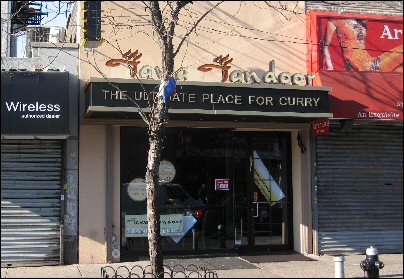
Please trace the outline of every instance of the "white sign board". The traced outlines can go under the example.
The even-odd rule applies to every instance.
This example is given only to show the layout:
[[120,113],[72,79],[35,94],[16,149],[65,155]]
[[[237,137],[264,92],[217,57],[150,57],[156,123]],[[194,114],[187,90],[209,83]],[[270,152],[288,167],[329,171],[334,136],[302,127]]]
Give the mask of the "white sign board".
[[[160,232],[162,236],[180,236],[184,235],[184,216],[181,214],[172,214],[168,215],[160,215]],[[125,215],[125,237],[147,237],[148,231],[148,226],[147,215]]]

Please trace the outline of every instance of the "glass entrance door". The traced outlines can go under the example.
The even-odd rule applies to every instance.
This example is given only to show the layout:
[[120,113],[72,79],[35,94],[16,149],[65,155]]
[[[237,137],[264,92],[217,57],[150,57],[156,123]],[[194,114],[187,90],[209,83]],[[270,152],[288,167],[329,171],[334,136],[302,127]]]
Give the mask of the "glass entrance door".
[[234,134],[233,140],[234,144],[234,152],[233,156],[234,160],[234,205],[235,245],[241,247],[256,248],[258,247],[271,248],[268,246],[289,247],[291,243],[289,233],[290,215],[289,164],[290,160],[288,155],[290,149],[288,133],[275,134],[269,133],[260,136],[252,135]]

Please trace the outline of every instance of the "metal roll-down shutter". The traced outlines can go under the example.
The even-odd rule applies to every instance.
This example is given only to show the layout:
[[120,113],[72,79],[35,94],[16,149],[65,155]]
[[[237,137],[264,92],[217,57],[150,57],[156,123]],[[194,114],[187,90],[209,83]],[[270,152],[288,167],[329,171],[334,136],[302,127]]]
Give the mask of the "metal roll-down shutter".
[[61,188],[62,174],[62,146],[61,141],[40,140],[1,140],[1,266],[60,264],[60,257]]
[[403,252],[403,128],[394,126],[373,126],[354,126],[350,131],[343,131],[338,127],[332,129],[329,135],[316,137],[318,221],[319,249],[321,253],[337,253],[344,252],[365,253],[366,248],[373,244],[380,252]]

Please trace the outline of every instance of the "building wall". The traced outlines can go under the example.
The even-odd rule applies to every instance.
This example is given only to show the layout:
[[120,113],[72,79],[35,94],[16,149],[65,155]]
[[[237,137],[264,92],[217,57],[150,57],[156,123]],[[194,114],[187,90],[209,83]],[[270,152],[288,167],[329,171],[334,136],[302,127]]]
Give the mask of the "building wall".
[[[120,222],[119,195],[120,181],[119,164],[120,160],[119,147],[119,126],[108,127],[106,123],[116,124],[141,125],[141,121],[84,118],[84,87],[91,77],[130,78],[129,70],[123,66],[109,68],[105,64],[108,60],[122,57],[117,48],[123,52],[139,50],[142,54],[138,69],[146,65],[161,67],[161,52],[157,42],[149,35],[154,33],[142,25],[145,13],[143,8],[131,2],[102,2],[102,36],[105,40],[99,47],[92,49],[80,48],[81,109],[80,150],[80,263],[101,263],[107,261],[119,261],[119,257],[111,259],[113,240],[120,244]],[[256,4],[252,2],[228,3],[224,2],[201,22],[197,30],[198,35],[192,34],[190,44],[185,43],[175,60],[175,68],[186,67],[189,81],[221,82],[221,72],[217,70],[205,73],[197,70],[198,66],[212,62],[215,57],[228,54],[233,60],[230,70],[254,71],[261,77],[269,68],[269,62],[275,59],[276,67],[275,72],[306,73],[306,32],[303,1],[298,3],[297,14],[287,13],[289,20],[283,15],[262,3]],[[292,159],[294,250],[304,253],[310,253],[311,239],[310,195],[311,179],[310,152],[310,125],[250,123],[230,123],[230,125],[241,129],[261,131],[292,131]],[[213,6],[212,2],[194,2],[190,7],[191,18],[184,12],[187,26],[198,18],[195,13],[201,14]],[[296,141],[297,131],[300,132],[308,150],[302,155]],[[229,123],[212,123],[204,122],[203,127],[229,127]],[[193,124],[178,122],[169,122],[169,126],[188,126]],[[184,29],[179,25],[176,30],[184,35]],[[111,25],[112,17],[117,22],[116,26]],[[98,203],[89,203],[89,198]],[[80,17],[84,16],[80,7]],[[175,46],[180,41],[176,37]],[[108,147],[108,142],[112,142],[112,147]],[[132,18],[132,23],[128,22],[128,18]],[[135,25],[131,29],[128,24]],[[157,78],[153,72],[153,79]],[[108,166],[113,168],[108,171]],[[109,129],[111,134],[107,136]]]
[[67,26],[65,42],[74,43],[80,43],[80,25],[79,6],[79,2],[75,2],[73,8],[72,12],[69,16],[68,23],[67,21]]
[[111,236],[111,247],[108,253],[111,261],[116,262],[120,261],[119,254],[114,253],[117,246],[120,250],[120,241],[121,237],[120,232],[120,222],[121,218],[120,205],[120,190],[121,186],[120,177],[120,126],[112,126],[111,131],[112,135],[111,136],[111,150],[112,172],[111,203],[111,225],[112,229]]
[[65,195],[66,195],[64,226],[64,263],[69,264],[78,263],[78,202],[79,180],[78,173],[79,169],[78,132],[78,90],[79,86],[78,73],[78,44],[72,44],[36,43],[32,43],[32,48],[33,56],[39,59],[38,65],[42,67],[46,66],[51,69],[58,68],[62,70],[68,71],[70,75],[69,79],[71,91],[69,100],[70,108],[70,136],[66,143],[65,171],[66,183]]
[[80,219],[79,232],[80,236],[79,243],[79,263],[105,263],[109,261],[119,261],[119,256],[112,257],[114,248],[117,243],[119,251],[120,239],[120,127],[108,125],[82,125],[80,132],[80,211],[79,217]]
[[[306,40],[304,16],[304,5],[301,1],[296,9],[298,14],[284,12],[289,19],[280,13],[262,3],[248,2],[233,3],[225,2],[210,13],[198,26],[197,33],[190,34],[190,44],[184,43],[175,60],[175,68],[184,67],[188,70],[188,81],[208,81],[217,82],[221,80],[221,73],[218,69],[206,73],[196,70],[200,65],[213,62],[214,57],[229,54],[233,59],[230,70],[256,71],[260,76],[269,69],[269,61],[276,60],[276,73],[287,71],[292,73],[301,72],[306,73]],[[133,53],[136,49],[143,54],[139,61],[138,70],[145,65],[155,66],[161,66],[161,53],[158,43],[154,37],[150,36],[154,31],[145,24],[147,18],[143,8],[130,2],[112,1],[114,2],[102,2],[102,37],[106,40],[96,49],[81,49],[81,57],[88,62],[92,62],[93,66],[83,61],[81,78],[87,80],[91,77],[103,77],[95,70],[95,66],[109,78],[130,78],[129,71],[125,66],[113,67],[105,67],[105,62],[113,58],[122,58],[118,48],[125,52],[131,49]],[[180,17],[179,24],[175,30],[179,37],[185,34],[185,30],[182,26],[189,28],[198,16],[213,6],[213,2],[195,2],[189,6],[192,17],[184,10]],[[174,38],[174,45],[178,45],[180,38]],[[296,3],[285,2],[293,9]],[[112,24],[112,16],[117,24]]]
[[1,4],[1,57],[7,57],[10,55],[9,50],[9,38],[8,34],[10,33],[10,19],[9,21],[10,16],[9,1],[2,1]]
[[[327,142],[327,140],[335,138],[333,130],[329,135],[317,138],[313,153],[317,156],[315,180],[313,184],[315,190],[313,207],[315,234],[313,248],[315,254],[326,253],[363,253],[369,245],[377,246],[383,251],[400,251],[400,242],[395,239],[402,239],[402,222],[399,230],[401,218],[379,212],[390,210],[401,213],[402,210],[394,211],[393,205],[400,209],[402,201],[395,202],[388,196],[391,192],[388,187],[394,185],[384,182],[393,177],[402,181],[402,172],[395,170],[390,165],[399,166],[402,162],[393,158],[385,152],[377,153],[372,151],[379,143],[383,148],[391,148],[393,153],[402,157],[402,146],[389,138],[397,133],[396,125],[402,126],[403,112],[402,106],[403,94],[403,72],[362,71],[342,69],[327,70],[322,68],[322,32],[319,23],[322,18],[332,18],[345,19],[352,18],[366,20],[368,26],[367,37],[379,39],[371,43],[367,40],[366,44],[378,48],[382,45],[389,46],[384,40],[390,40],[390,37],[382,36],[383,30],[392,23],[398,30],[402,30],[403,1],[306,1],[308,27],[311,28],[308,61],[308,68],[319,76],[313,83],[319,86],[331,86],[330,105],[336,119],[347,119],[338,121],[334,119],[334,130],[341,129],[338,140]],[[381,208],[377,210],[383,217],[380,222],[369,214],[367,204],[361,205],[361,200],[375,200],[370,195],[380,190],[377,198]],[[338,194],[333,194],[334,189],[353,188],[360,199],[355,198],[346,191],[338,191]],[[342,164],[335,159],[342,141],[346,154],[341,155]],[[380,31],[370,25],[372,21],[377,23],[384,28]],[[398,35],[393,41],[402,46],[402,35]],[[402,49],[401,56],[391,61],[402,61]],[[376,166],[366,165],[366,163],[377,162]],[[395,186],[395,191],[402,191],[402,187]],[[388,144],[380,144],[383,139],[387,140]],[[365,159],[360,157],[364,154],[368,154]],[[389,200],[387,207],[383,200]],[[336,173],[338,168],[343,175]],[[361,148],[368,151],[360,153]],[[355,213],[346,215],[350,211]],[[348,176],[354,172],[353,177]],[[377,137],[371,135],[377,133]],[[382,172],[386,169],[387,173]]]
[[[292,148],[292,174],[293,196],[293,228],[294,244],[293,249],[298,252],[307,254],[312,252],[312,238],[311,199],[311,163],[310,130],[304,129],[306,130],[295,130],[291,132]],[[297,140],[298,133],[299,133],[306,148],[306,152],[302,153]]]
[[65,183],[65,204],[64,227],[64,263],[69,264],[78,263],[78,186],[79,180],[78,173],[79,169],[78,162],[79,153],[78,148],[78,133],[79,125],[78,120],[79,116],[78,107],[79,92],[78,65],[78,44],[32,43],[33,58],[2,58],[1,63],[1,69],[8,69],[32,71],[41,69],[44,70],[52,70],[65,71],[69,72],[69,119],[70,135],[65,142],[64,169]]
[[107,144],[107,132],[105,126],[80,126],[79,148],[80,158],[79,157],[80,172],[79,176],[80,184],[79,218],[80,222],[79,227],[79,263],[106,263],[106,246],[107,222],[106,218],[107,214],[106,202],[107,188],[107,156],[106,152]]

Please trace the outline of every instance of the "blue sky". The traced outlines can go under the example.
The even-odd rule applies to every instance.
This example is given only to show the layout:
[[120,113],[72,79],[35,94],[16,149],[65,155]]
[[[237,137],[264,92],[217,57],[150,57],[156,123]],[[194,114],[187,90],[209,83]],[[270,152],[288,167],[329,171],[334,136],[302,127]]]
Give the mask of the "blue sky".
[[[70,1],[61,1],[60,10],[59,7],[59,1],[51,1],[47,2],[43,2],[42,12],[48,12],[48,15],[43,17],[41,24],[43,26],[53,26],[66,27],[67,19],[73,8],[73,4],[69,5],[66,3]],[[25,47],[26,35],[22,36],[19,36],[17,40],[17,57],[25,57]],[[67,10],[67,16],[65,15]],[[36,1],[39,2],[41,1]]]

